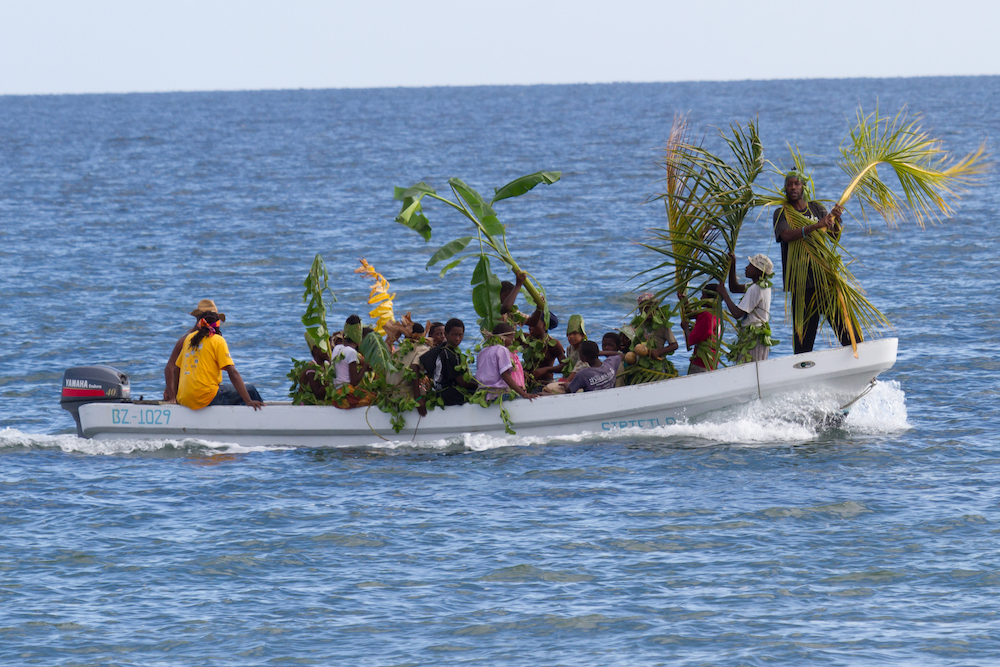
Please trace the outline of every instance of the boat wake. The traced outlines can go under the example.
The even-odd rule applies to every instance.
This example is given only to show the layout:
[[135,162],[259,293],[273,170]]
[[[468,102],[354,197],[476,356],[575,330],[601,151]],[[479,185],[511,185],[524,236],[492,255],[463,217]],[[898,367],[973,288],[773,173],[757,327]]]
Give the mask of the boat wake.
[[[610,432],[551,437],[493,436],[472,432],[452,439],[414,442],[388,441],[372,442],[370,449],[397,452],[421,450],[444,451],[449,453],[480,452],[504,448],[581,443],[659,444],[689,446],[735,445],[750,446],[782,445],[812,441],[824,437],[897,433],[908,429],[905,394],[897,381],[878,382],[870,392],[854,404],[846,417],[837,401],[820,393],[804,393],[767,399],[707,414],[696,419],[654,428],[626,428]],[[294,449],[283,445],[249,446],[191,438],[176,440],[97,440],[83,439],[71,434],[53,435],[34,434],[9,428],[0,430],[0,452],[37,449],[54,449],[86,455],[133,455],[159,457],[201,457]]]

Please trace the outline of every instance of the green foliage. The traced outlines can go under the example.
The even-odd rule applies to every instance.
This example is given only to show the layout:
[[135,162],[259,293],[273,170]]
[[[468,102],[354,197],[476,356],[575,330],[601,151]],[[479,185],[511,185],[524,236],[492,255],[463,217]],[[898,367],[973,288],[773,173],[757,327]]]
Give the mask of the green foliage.
[[[321,367],[312,361],[302,361],[292,358],[293,365],[287,376],[292,383],[288,393],[294,405],[329,405],[335,374],[334,364],[328,364]],[[308,385],[302,385],[300,381],[303,373],[307,370],[314,370],[317,374],[317,378],[326,388],[326,398],[318,399]]]
[[480,257],[470,281],[473,286],[472,299],[475,310],[480,317],[480,327],[490,331],[501,319],[501,304],[500,297],[501,281],[492,271],[490,266],[489,257],[483,253]]
[[[491,329],[500,320],[499,278],[490,270],[489,257],[499,259],[516,275],[523,271],[509,251],[507,239],[507,227],[500,222],[493,207],[496,202],[525,194],[540,183],[551,184],[559,180],[561,172],[536,172],[519,178],[495,190],[495,196],[487,202],[480,193],[456,177],[448,180],[454,200],[442,196],[422,181],[408,188],[395,187],[394,197],[403,203],[395,221],[421,234],[425,241],[431,239],[432,231],[429,221],[423,212],[423,198],[428,197],[443,202],[457,211],[473,224],[477,236],[461,237],[442,246],[432,256],[426,267],[450,260],[440,271],[441,277],[470,257],[480,258],[473,277],[473,302],[480,317],[480,327]],[[542,287],[529,274],[525,285],[526,292],[535,303],[544,302]],[[469,251],[468,247],[473,239],[478,239],[477,249]]]
[[777,345],[780,341],[772,338],[770,324],[764,322],[763,324],[739,327],[737,338],[727,354],[727,359],[732,366],[747,363],[754,361],[750,352],[760,344],[770,347]]
[[384,377],[400,369],[394,358],[383,338],[377,334],[377,332],[372,331],[362,340],[359,350],[364,357],[369,366],[378,374]]
[[317,254],[314,259],[303,285],[305,289],[302,301],[307,303],[306,311],[301,320],[305,326],[307,339],[328,354],[330,353],[329,338],[330,334],[326,321],[326,306],[323,296],[324,291],[329,291],[333,300],[337,300],[335,295],[328,286],[329,276],[321,255]]
[[[676,312],[668,306],[662,306],[645,312],[639,311],[629,324],[622,327],[621,332],[630,340],[629,351],[634,352],[637,346],[641,344],[652,350],[660,346],[655,334],[659,328],[671,328],[671,318]],[[670,360],[664,356],[658,359],[636,353],[636,363],[622,369],[618,375],[623,378],[626,384],[637,384],[670,378],[678,375],[676,369]]]

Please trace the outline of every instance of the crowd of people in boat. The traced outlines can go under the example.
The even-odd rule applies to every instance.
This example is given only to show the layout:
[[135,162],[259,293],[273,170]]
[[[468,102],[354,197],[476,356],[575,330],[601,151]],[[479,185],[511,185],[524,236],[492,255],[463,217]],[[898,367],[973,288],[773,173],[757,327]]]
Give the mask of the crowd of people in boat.
[[[467,331],[463,320],[408,324],[400,337],[390,342],[397,370],[386,377],[386,383],[413,398],[420,413],[425,415],[427,398],[434,397],[445,406],[464,404],[475,392],[485,392],[488,401],[503,396],[532,400],[542,395],[596,391],[678,375],[671,359],[680,346],[671,329],[670,312],[652,292],[639,295],[635,315],[629,325],[602,335],[600,344],[587,338],[583,316],[576,314],[568,319],[565,344],[552,335],[560,321],[540,303],[529,316],[520,312],[514,302],[527,276],[519,274],[515,283],[505,282],[501,284],[501,322],[486,333],[473,361],[461,348]],[[698,300],[678,291],[679,305],[693,316],[693,324],[683,316],[680,323],[687,350],[692,352],[687,371],[688,375],[715,370],[720,360],[722,330],[716,307],[720,299],[739,323],[737,340],[727,355],[730,364],[766,359],[772,341],[769,326],[773,264],[763,253],[750,257],[744,273],[752,282],[742,285],[736,277],[735,258],[730,254],[729,287],[707,284]],[[203,299],[191,313],[197,323],[177,341],[165,368],[165,399],[196,410],[211,405],[247,405],[257,410],[265,406],[254,385],[245,383],[236,368],[221,330],[226,318],[211,299]],[[365,336],[374,333],[352,314],[324,347],[307,335],[312,359],[298,378],[299,391],[311,391],[316,403],[325,403],[334,392],[343,400],[331,402],[341,408],[368,404],[364,391],[353,391],[371,369],[358,350]],[[231,384],[222,383],[222,370],[227,372]],[[744,295],[737,305],[730,292]]]

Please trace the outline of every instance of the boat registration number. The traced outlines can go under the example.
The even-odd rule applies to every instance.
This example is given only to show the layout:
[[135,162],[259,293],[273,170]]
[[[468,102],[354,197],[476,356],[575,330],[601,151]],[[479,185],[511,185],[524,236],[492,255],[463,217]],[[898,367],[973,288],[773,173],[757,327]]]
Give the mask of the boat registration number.
[[602,430],[615,430],[633,427],[646,428],[652,428],[665,425],[671,425],[676,424],[676,420],[671,417],[667,417],[662,420],[659,418],[654,418],[634,420],[628,420],[601,422]]
[[112,424],[133,425],[141,425],[145,426],[154,425],[165,425],[169,424],[171,414],[171,410],[167,409],[135,408],[112,408]]

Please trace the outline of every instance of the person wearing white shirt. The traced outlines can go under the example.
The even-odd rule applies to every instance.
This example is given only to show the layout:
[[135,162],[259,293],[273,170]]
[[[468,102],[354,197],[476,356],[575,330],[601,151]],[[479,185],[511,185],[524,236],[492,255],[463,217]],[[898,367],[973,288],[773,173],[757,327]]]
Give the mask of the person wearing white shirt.
[[738,321],[737,340],[726,357],[732,364],[739,364],[767,360],[770,347],[780,342],[771,338],[771,332],[769,324],[773,270],[773,263],[765,254],[758,254],[751,257],[744,273],[752,282],[747,285],[740,284],[736,276],[736,260],[734,254],[729,254],[729,289],[734,293],[744,293],[738,306],[732,299],[722,284],[718,285],[717,291],[726,304],[730,312]]

